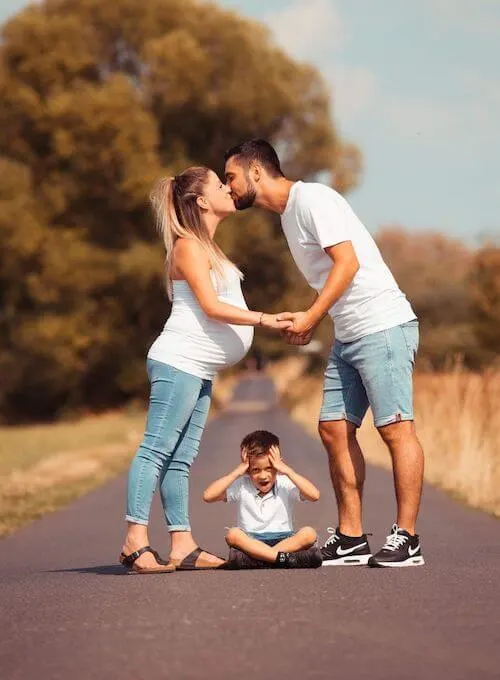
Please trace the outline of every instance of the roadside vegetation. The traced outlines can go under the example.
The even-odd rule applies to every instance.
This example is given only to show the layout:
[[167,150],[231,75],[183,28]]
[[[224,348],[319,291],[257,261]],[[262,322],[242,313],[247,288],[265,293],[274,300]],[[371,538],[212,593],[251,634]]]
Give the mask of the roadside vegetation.
[[[419,437],[426,456],[425,480],[469,504],[500,517],[500,372],[491,370],[475,373],[465,370],[459,364],[452,371],[428,373],[422,372],[415,374],[415,417]],[[305,374],[281,386],[282,398],[292,417],[317,438],[317,422],[322,396],[322,376]],[[387,468],[391,467],[389,454],[375,428],[369,411],[360,430],[359,441],[368,462]]]
[[[35,519],[62,506],[104,483],[126,469],[140,441],[144,429],[146,413],[143,407],[137,407],[99,414],[91,414],[66,422],[0,428],[0,536],[4,536]],[[210,418],[230,399],[237,378],[236,374],[230,374],[217,380],[214,386],[214,396]]]

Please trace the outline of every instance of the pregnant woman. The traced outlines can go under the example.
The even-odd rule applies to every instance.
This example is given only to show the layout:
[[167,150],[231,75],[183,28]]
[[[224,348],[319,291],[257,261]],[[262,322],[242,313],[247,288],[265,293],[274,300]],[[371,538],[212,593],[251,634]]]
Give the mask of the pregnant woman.
[[[217,568],[224,564],[223,560],[200,549],[193,539],[188,514],[188,500],[190,467],[197,455],[211,400],[212,380],[217,372],[240,361],[249,350],[253,337],[253,327],[258,325],[279,330],[290,328],[290,322],[279,322],[274,315],[248,310],[241,289],[241,274],[213,241],[218,224],[236,209],[228,187],[222,183],[214,172],[204,167],[191,167],[175,177],[160,180],[151,195],[158,227],[165,243],[167,291],[172,301],[172,311],[164,329],[148,351],[147,366],[151,389],[146,429],[142,442],[131,464],[128,480],[127,513],[128,530],[119,560],[126,569],[140,573],[154,573],[178,570]],[[147,529],[152,501],[158,483],[171,541],[170,561],[166,562],[149,545]]]

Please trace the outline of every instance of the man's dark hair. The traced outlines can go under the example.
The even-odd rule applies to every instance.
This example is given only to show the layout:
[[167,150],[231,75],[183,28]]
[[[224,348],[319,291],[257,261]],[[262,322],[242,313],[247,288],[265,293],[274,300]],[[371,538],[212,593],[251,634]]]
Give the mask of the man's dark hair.
[[247,167],[253,162],[258,162],[263,166],[272,177],[284,177],[277,153],[271,144],[265,140],[259,139],[246,141],[227,150],[225,154],[225,161],[235,156],[244,161]]
[[263,430],[259,430],[247,434],[243,439],[241,443],[241,447],[242,453],[244,450],[249,457],[267,454],[272,446],[279,446],[279,438],[274,434],[268,431]]

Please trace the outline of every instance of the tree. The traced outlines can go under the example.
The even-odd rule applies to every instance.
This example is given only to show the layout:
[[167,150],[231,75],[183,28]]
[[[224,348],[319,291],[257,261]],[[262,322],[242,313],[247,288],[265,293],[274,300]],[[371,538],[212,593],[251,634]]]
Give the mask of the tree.
[[470,278],[472,293],[473,312],[472,313],[475,335],[481,349],[485,353],[485,358],[498,360],[500,353],[500,246],[488,245],[479,250],[475,256]]
[[[308,178],[341,166],[345,151],[332,126],[326,87],[313,68],[295,62],[277,48],[264,27],[210,4],[188,0],[117,0],[107,3],[100,0],[46,0],[21,12],[4,26],[0,48],[0,169],[7,180],[0,197],[2,312],[0,319],[0,365],[4,368],[0,396],[1,411],[10,421],[26,417],[49,417],[67,408],[110,406],[142,392],[144,385],[143,360],[147,347],[169,313],[164,291],[161,245],[153,231],[146,199],[155,177],[174,173],[192,164],[204,164],[221,171],[224,149],[243,139],[262,135],[279,147],[288,174]],[[245,270],[249,302],[262,309],[278,309],[298,277],[272,219],[261,214],[241,218],[236,241],[225,228],[220,237]],[[353,185],[353,177],[342,186]]]
[[420,321],[421,335],[419,358],[432,368],[442,368],[446,363],[459,357],[470,365],[477,365],[478,360],[476,343],[471,322],[471,304],[469,278],[474,255],[462,242],[434,232],[410,233],[399,227],[383,228],[375,237],[384,258],[401,288],[410,301]]

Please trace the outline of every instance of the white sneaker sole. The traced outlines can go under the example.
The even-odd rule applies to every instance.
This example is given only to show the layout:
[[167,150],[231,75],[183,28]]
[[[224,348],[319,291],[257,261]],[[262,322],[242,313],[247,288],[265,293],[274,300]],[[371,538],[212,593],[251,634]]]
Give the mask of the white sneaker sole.
[[373,567],[382,567],[393,568],[408,567],[421,566],[425,565],[425,561],[423,557],[419,556],[420,557],[413,557],[409,558],[404,561],[395,563],[396,562],[379,562]]
[[322,566],[363,566],[367,564],[372,555],[367,553],[366,555],[356,556],[348,556],[342,557],[332,560],[325,560],[322,562]]

